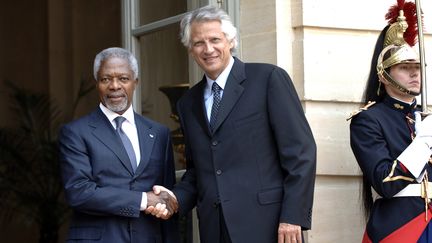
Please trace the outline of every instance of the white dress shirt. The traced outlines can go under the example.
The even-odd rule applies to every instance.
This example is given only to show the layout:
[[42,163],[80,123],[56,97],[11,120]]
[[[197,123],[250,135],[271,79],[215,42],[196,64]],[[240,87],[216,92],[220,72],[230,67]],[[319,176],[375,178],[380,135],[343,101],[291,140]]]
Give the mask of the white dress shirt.
[[[128,137],[132,144],[135,153],[137,166],[139,165],[141,156],[139,143],[138,134],[135,122],[133,109],[131,105],[121,116],[122,116],[127,119],[123,122],[122,127],[123,130]],[[111,123],[114,129],[116,129],[116,124],[114,120],[116,118],[121,115],[112,111],[107,108],[106,108],[101,102],[100,107],[102,111],[107,117]]]
[[[139,143],[138,134],[134,117],[134,113],[133,109],[131,105],[121,116],[127,119],[123,122],[122,127],[123,130],[128,137],[132,144],[135,153],[137,166],[139,165],[141,157]],[[111,123],[114,129],[116,129],[116,124],[114,119],[121,115],[112,111],[107,108],[101,103],[100,103],[99,107]],[[147,197],[146,192],[142,192],[142,199],[140,205],[140,210],[142,211],[146,209],[147,205]]]
[[210,120],[211,113],[213,102],[213,98],[212,85],[215,81],[221,88],[221,92],[220,95],[222,99],[224,88],[226,84],[228,77],[234,63],[234,58],[232,57],[231,56],[229,64],[227,66],[217,78],[216,80],[213,80],[206,75],[207,83],[207,84],[204,91],[204,103],[205,103],[207,118],[209,122]]

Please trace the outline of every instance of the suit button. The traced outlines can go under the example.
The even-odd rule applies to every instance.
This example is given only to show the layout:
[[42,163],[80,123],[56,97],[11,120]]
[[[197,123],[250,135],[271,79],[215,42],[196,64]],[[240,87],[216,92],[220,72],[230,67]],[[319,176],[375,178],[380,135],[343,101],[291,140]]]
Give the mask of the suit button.
[[213,207],[217,208],[217,206],[218,208],[220,204],[220,200],[218,200],[213,203]]
[[221,175],[222,173],[222,171],[221,170],[217,170],[216,173],[217,175]]
[[218,141],[213,141],[212,144],[212,146],[214,146],[218,145]]

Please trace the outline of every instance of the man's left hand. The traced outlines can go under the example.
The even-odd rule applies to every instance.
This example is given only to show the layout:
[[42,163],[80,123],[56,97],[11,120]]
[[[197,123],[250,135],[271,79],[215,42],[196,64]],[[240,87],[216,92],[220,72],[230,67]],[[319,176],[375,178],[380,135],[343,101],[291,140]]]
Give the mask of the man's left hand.
[[278,243],[302,243],[301,227],[299,225],[295,225],[286,223],[281,223],[279,224],[278,233]]

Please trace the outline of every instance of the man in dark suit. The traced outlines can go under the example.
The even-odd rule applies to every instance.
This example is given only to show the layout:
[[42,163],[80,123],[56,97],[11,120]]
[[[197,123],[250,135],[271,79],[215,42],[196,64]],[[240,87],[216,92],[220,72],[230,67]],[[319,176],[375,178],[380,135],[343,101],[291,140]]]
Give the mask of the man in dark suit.
[[[181,35],[183,44],[188,48],[190,54],[205,72],[203,79],[183,96],[178,103],[178,110],[185,139],[186,151],[187,169],[181,181],[175,187],[173,191],[178,201],[180,213],[187,212],[196,206],[199,220],[201,242],[206,243],[232,242],[237,243],[273,243],[302,242],[302,230],[310,229],[316,161],[316,146],[297,94],[288,74],[281,68],[268,64],[244,63],[231,55],[237,44],[236,30],[226,13],[218,8],[207,6],[187,14],[181,22]],[[161,187],[156,187],[155,192],[166,190]]]
[[127,50],[120,48],[108,48],[97,54],[94,64],[94,75],[100,99],[100,105],[95,111],[64,126],[61,130],[59,139],[61,156],[61,169],[67,202],[74,209],[66,242],[142,243],[168,243],[179,242],[176,220],[163,221],[143,212],[148,205],[155,206],[161,213],[159,217],[167,213],[166,205],[171,212],[176,210],[166,193],[163,199],[156,196],[153,192],[149,192],[154,184],[161,184],[169,188],[173,186],[175,178],[172,149],[169,129],[134,112],[131,104],[133,93],[138,81],[138,66],[135,57]]

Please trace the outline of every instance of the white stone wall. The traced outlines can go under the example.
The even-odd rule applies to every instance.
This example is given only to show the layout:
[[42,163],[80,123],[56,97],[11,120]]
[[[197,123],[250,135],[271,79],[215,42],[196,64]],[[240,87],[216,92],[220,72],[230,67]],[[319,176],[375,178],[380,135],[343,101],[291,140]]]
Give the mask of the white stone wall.
[[[390,6],[396,3],[396,0],[366,0],[362,1],[344,0],[265,0],[240,0],[240,33],[242,60],[250,62],[267,62],[279,65],[287,70],[293,79],[315,137],[318,148],[317,172],[312,230],[307,233],[307,242],[312,243],[343,242],[361,242],[365,224],[361,211],[360,196],[360,187],[361,173],[353,156],[349,144],[349,123],[345,120],[350,112],[358,108],[370,67],[370,61],[377,36],[386,23],[384,16]],[[428,25],[432,31],[432,1],[421,1],[425,16],[424,20],[426,31],[425,45],[426,51],[426,62],[431,64],[432,42]],[[432,104],[432,83],[428,87],[428,103]],[[428,67],[426,76],[432,78],[432,73]]]

